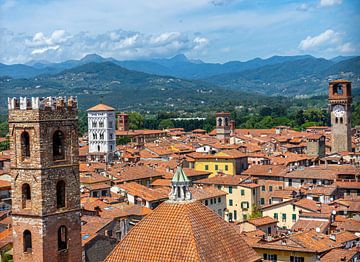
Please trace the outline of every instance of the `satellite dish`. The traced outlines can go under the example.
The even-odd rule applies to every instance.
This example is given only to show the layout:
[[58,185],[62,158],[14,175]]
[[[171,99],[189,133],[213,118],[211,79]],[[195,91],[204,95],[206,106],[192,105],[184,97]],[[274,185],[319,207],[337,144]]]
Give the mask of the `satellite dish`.
[[332,213],[332,215],[336,215],[336,210],[333,210]]
[[319,231],[321,231],[319,227],[316,227],[316,232],[319,233],[321,232]]

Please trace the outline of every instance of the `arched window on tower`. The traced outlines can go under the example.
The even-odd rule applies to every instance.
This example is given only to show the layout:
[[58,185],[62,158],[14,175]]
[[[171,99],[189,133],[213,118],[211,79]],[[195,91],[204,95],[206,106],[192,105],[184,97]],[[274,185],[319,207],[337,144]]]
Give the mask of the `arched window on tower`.
[[65,158],[65,154],[64,137],[64,133],[59,130],[58,130],[54,133],[53,138],[53,159],[56,160],[62,160]]
[[30,156],[30,140],[29,133],[25,131],[21,133],[21,153],[23,158],[29,158]]
[[225,126],[228,126],[229,124],[229,120],[226,116],[225,121]]
[[60,226],[58,230],[58,251],[65,250],[67,249],[67,228],[64,226]]
[[56,195],[57,207],[58,209],[61,208],[65,207],[65,199],[66,195],[65,186],[65,182],[62,180],[61,180],[57,182],[56,189]]
[[30,185],[26,183],[25,182],[22,186],[22,208],[31,208],[31,192]]
[[343,89],[342,84],[338,83],[339,84],[335,84],[333,87],[333,92],[334,94],[343,95]]
[[343,124],[343,117],[340,117],[340,124]]
[[23,242],[24,252],[31,253],[32,251],[32,241],[31,232],[29,230],[25,230],[23,233]]
[[218,126],[222,126],[222,118],[218,118]]
[[100,152],[100,145],[98,145],[97,148],[98,152]]
[[335,122],[337,125],[338,121],[338,118],[336,116],[335,118]]

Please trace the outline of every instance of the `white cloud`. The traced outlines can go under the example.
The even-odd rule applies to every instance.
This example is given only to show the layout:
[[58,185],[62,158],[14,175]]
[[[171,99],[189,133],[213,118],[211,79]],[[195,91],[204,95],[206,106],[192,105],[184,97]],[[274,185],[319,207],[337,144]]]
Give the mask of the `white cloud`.
[[340,5],[342,2],[342,0],[320,0],[320,6],[324,7],[336,5]]
[[203,37],[196,37],[193,41],[196,45],[195,44],[194,50],[201,49],[202,49],[207,45],[208,45],[209,42],[208,39],[207,39]]
[[35,49],[30,53],[34,55],[37,54],[42,54],[50,50],[57,50],[61,47],[58,45],[54,46],[45,47],[36,49]]
[[356,48],[349,42],[344,42],[343,37],[342,39],[343,34],[335,31],[331,29],[329,29],[316,36],[308,36],[303,40],[300,43],[298,47],[302,50],[307,52],[312,51],[326,53],[333,53],[337,54],[342,53],[352,53],[356,51]]
[[0,49],[0,62],[7,63],[23,63],[32,60],[47,60],[51,62],[63,61],[70,59],[79,59],[87,54],[96,53],[105,57],[111,57],[122,60],[129,59],[136,59],[162,57],[169,57],[181,53],[189,54],[195,56],[204,51],[207,47],[209,42],[207,38],[199,34],[184,33],[178,32],[165,32],[157,34],[145,34],[140,32],[136,32],[121,30],[115,30],[95,35],[85,32],[81,32],[73,35],[63,30],[56,30],[49,34],[38,32],[31,36],[24,34],[17,34],[0,27],[0,44],[3,48]]
[[342,53],[350,53],[355,52],[356,49],[353,47],[351,43],[347,42],[348,43],[343,44],[338,47],[338,51]]
[[331,43],[335,43],[340,41],[339,33],[336,32],[330,29],[329,29],[324,32],[316,36],[308,36],[303,40],[300,42],[299,47],[302,50],[311,50],[325,44]]

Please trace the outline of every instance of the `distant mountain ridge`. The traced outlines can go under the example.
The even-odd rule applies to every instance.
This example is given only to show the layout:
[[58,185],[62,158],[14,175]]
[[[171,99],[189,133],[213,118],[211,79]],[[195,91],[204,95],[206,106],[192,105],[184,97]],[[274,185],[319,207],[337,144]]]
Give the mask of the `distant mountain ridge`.
[[[207,63],[200,61],[191,61],[181,54],[170,59],[156,59],[145,61],[118,61],[112,58],[104,58],[95,54],[85,56],[82,60],[71,60],[61,63],[53,63],[32,61],[27,65],[0,65],[0,76],[0,84],[1,92],[8,95],[40,94],[44,95],[53,93],[65,95],[69,93],[96,95],[103,93],[109,94],[120,90],[128,92],[139,92],[138,96],[130,98],[140,103],[142,99],[149,101],[156,96],[158,100],[166,93],[175,99],[175,94],[179,95],[180,100],[186,97],[190,102],[194,100],[188,96],[192,94],[200,103],[205,93],[220,96],[224,93],[238,92],[253,93],[269,96],[313,96],[326,94],[329,80],[343,78],[352,81],[354,90],[360,87],[360,56],[347,59],[340,57],[334,58],[337,62],[307,55],[303,56],[276,56],[266,59],[257,58],[246,62],[233,61],[223,64]],[[5,76],[13,70],[13,77]],[[20,75],[32,75],[25,78]]]
[[[4,65],[0,63],[0,76],[9,76],[13,78],[28,78],[43,74],[57,74],[64,70],[73,68],[84,64],[93,62],[97,63],[112,62],[123,67],[128,69],[152,74],[177,77],[191,79],[201,79],[211,77],[216,75],[239,72],[251,69],[259,68],[264,66],[305,59],[307,58],[322,59],[320,58],[315,58],[309,55],[291,56],[274,56],[266,59],[256,58],[245,62],[235,61],[230,61],[222,64],[218,63],[206,63],[200,60],[194,60],[188,59],[185,55],[180,54],[168,59],[134,60],[129,60],[119,61],[113,58],[104,58],[96,54],[89,54],[79,60],[69,60],[58,63],[51,63],[47,61],[31,61],[25,64]],[[340,56],[327,61],[334,63],[348,60],[347,57]]]

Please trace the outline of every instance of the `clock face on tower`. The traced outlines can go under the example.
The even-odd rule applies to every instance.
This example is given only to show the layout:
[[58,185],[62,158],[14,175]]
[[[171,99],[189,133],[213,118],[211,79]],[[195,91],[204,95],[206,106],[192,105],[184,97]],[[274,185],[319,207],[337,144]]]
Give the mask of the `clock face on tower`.
[[335,105],[333,108],[334,115],[337,117],[343,117],[345,112],[344,106],[340,105]]

